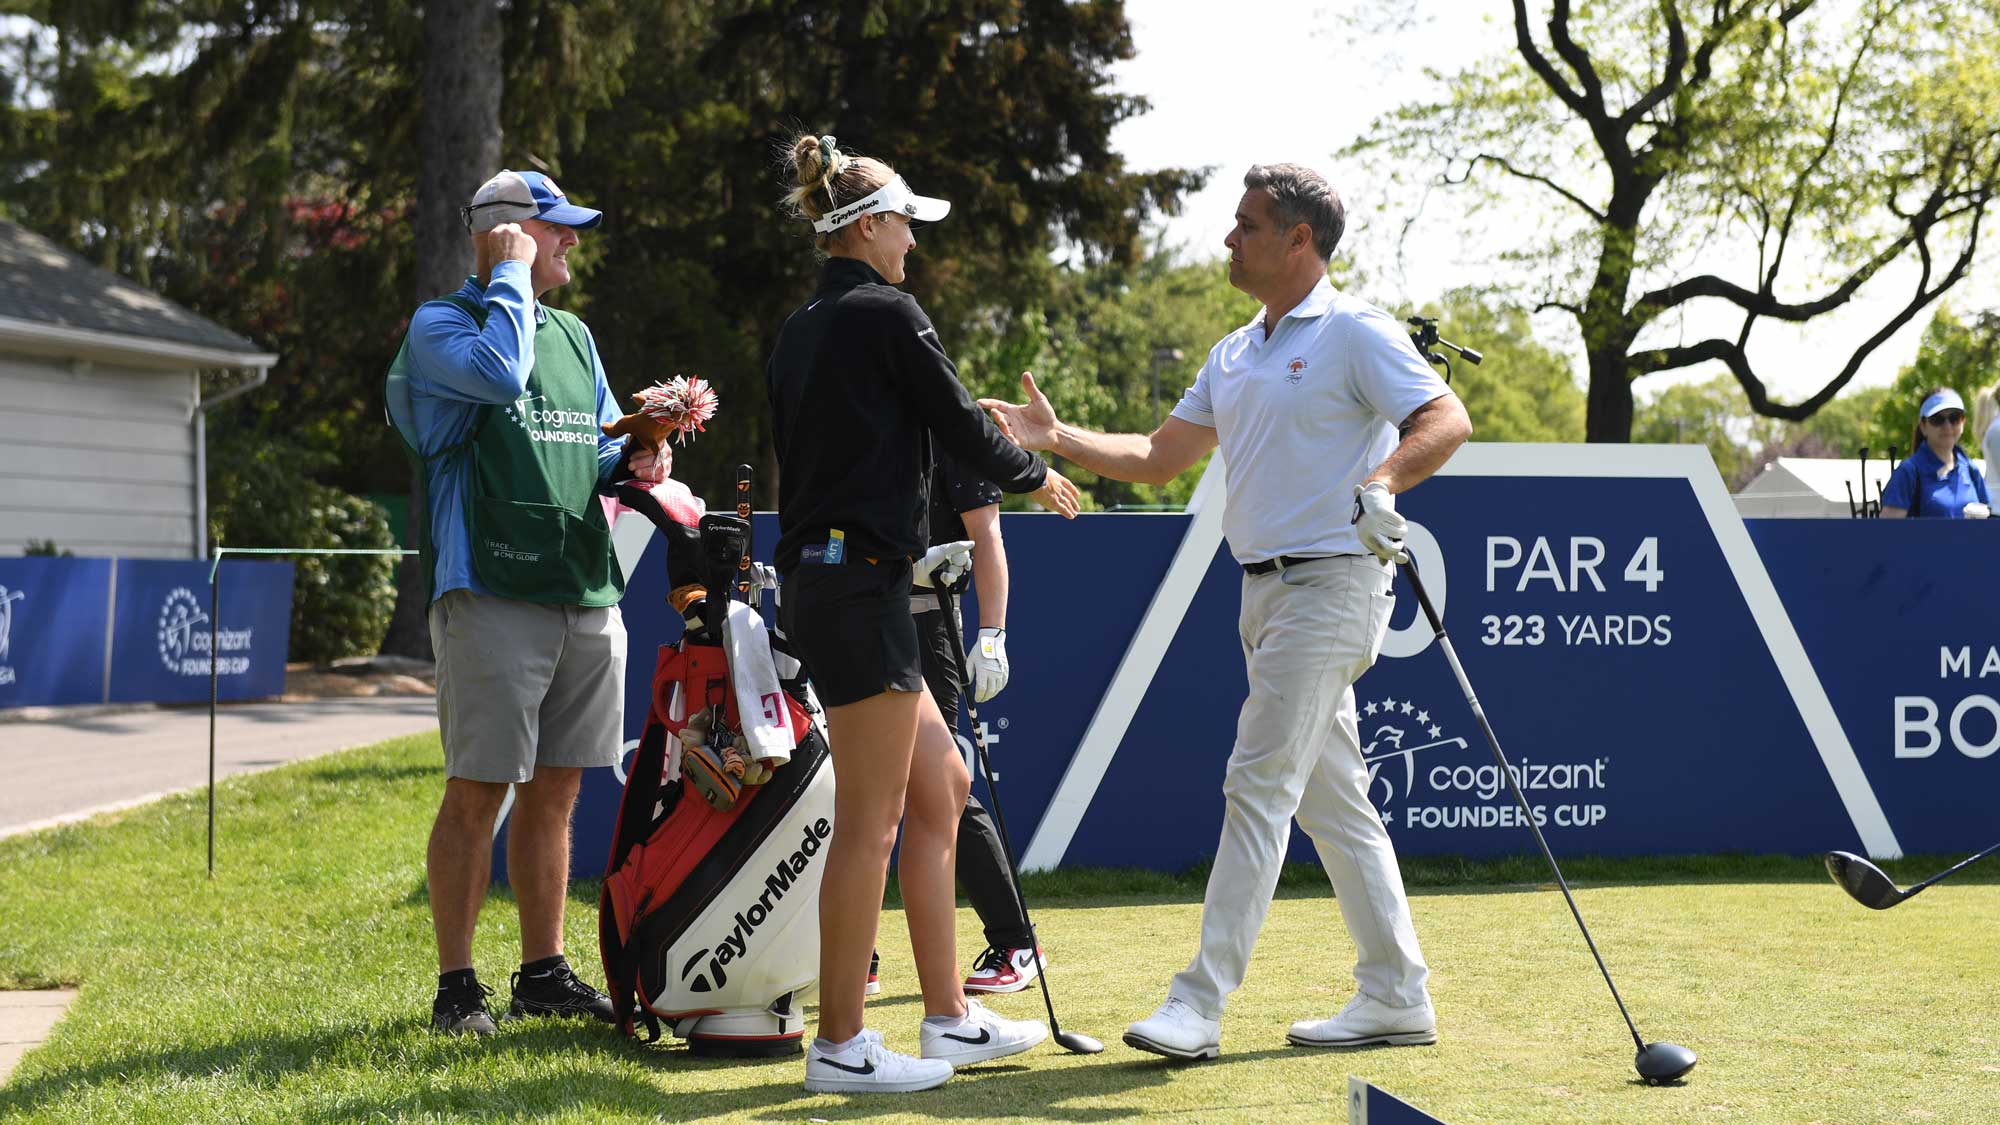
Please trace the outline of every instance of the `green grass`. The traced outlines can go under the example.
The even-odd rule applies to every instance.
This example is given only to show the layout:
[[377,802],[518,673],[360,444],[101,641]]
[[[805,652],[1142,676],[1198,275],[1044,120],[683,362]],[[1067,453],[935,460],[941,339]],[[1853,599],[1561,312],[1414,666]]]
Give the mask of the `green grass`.
[[[75,1008],[0,1090],[0,1121],[679,1120],[726,1116],[765,1122],[886,1118],[1259,1121],[1343,1119],[1346,1075],[1358,1073],[1447,1121],[2000,1121],[2000,1025],[1993,1020],[2000,956],[2000,888],[1980,867],[1891,912],[1867,912],[1832,888],[1812,858],[1759,857],[1567,862],[1583,909],[1644,1034],[1692,1046],[1703,1060],[1686,1085],[1655,1090],[1635,1083],[1630,1040],[1540,860],[1408,862],[1417,928],[1431,964],[1442,1039],[1434,1048],[1309,1053],[1284,1045],[1288,1022],[1333,1011],[1348,997],[1351,948],[1323,882],[1310,868],[1288,871],[1247,981],[1224,1020],[1224,1059],[1192,1068],[1166,1064],[1117,1043],[1125,1023],[1149,1011],[1193,949],[1201,876],[1091,870],[1038,876],[1028,884],[1065,1026],[1106,1039],[1106,1054],[1088,1059],[1044,1046],[1017,1064],[980,1067],[927,1094],[870,1099],[805,1096],[798,1059],[756,1064],[698,1062],[681,1048],[623,1043],[601,1026],[512,1024],[491,1041],[444,1040],[424,1030],[434,969],[420,855],[440,782],[435,737],[404,740],[225,783],[217,878],[203,877],[204,804],[182,797],[98,821],[0,842],[0,988],[81,984]],[[899,917],[884,917],[885,995],[871,1004],[871,1024],[910,1050],[920,1012]],[[502,892],[490,901],[475,955],[484,975],[501,988],[519,953],[512,904]],[[596,977],[594,887],[577,887],[567,929],[575,962]],[[1946,866],[1951,857],[1922,857],[1890,866],[1903,884]],[[1039,1015],[1038,992],[995,1000],[1008,1015]],[[975,920],[961,912],[962,960],[977,951]]]

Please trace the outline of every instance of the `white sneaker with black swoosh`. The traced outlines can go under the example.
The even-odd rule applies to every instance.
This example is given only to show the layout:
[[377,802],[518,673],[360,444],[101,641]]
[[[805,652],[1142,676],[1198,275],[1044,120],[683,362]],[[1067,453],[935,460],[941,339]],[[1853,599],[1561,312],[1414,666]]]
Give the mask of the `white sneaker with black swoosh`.
[[966,1014],[956,1023],[940,1017],[925,1017],[920,1028],[921,1053],[926,1060],[943,1060],[954,1066],[964,1066],[1026,1052],[1048,1036],[1047,1027],[1039,1021],[1006,1019],[984,1007],[979,1001],[968,999]]
[[805,1088],[810,1093],[892,1093],[920,1091],[942,1085],[955,1071],[950,1062],[909,1056],[887,1049],[878,1033],[865,1029],[845,1044],[834,1045],[816,1037],[807,1049]]

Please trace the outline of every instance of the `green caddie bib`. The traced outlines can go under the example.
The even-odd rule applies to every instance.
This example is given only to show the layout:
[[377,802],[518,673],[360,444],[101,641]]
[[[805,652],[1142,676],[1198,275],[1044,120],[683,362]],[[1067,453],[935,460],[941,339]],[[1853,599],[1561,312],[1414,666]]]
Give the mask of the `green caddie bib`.
[[[572,314],[547,309],[535,333],[533,362],[524,394],[512,403],[480,405],[468,441],[438,455],[465,455],[465,504],[472,568],[480,583],[494,595],[528,602],[595,607],[617,605],[625,587],[597,490],[599,476],[596,383],[581,325]],[[441,298],[465,309],[484,325],[486,308],[455,295]],[[400,353],[390,378],[391,421],[395,420],[396,371],[407,361]],[[426,533],[426,568],[434,569]]]

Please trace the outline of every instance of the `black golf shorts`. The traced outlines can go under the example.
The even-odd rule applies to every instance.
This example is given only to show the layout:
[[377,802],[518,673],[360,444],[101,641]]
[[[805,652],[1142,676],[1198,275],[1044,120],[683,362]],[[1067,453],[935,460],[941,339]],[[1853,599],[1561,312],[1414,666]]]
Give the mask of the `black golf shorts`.
[[876,564],[857,559],[839,564],[801,563],[782,583],[780,623],[807,670],[822,706],[835,707],[858,702],[888,690],[915,692],[925,689],[917,629],[910,610],[911,565],[907,559],[886,559]]

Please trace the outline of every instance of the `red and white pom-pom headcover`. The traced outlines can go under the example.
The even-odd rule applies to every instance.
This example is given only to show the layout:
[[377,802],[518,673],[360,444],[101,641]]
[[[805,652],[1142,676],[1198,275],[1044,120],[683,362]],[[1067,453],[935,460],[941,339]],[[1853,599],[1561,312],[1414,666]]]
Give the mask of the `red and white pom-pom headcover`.
[[915,221],[934,222],[946,217],[951,207],[950,201],[915,194],[901,177],[897,176],[881,188],[862,199],[834,210],[812,222],[817,233],[829,233],[865,214],[898,212]]

